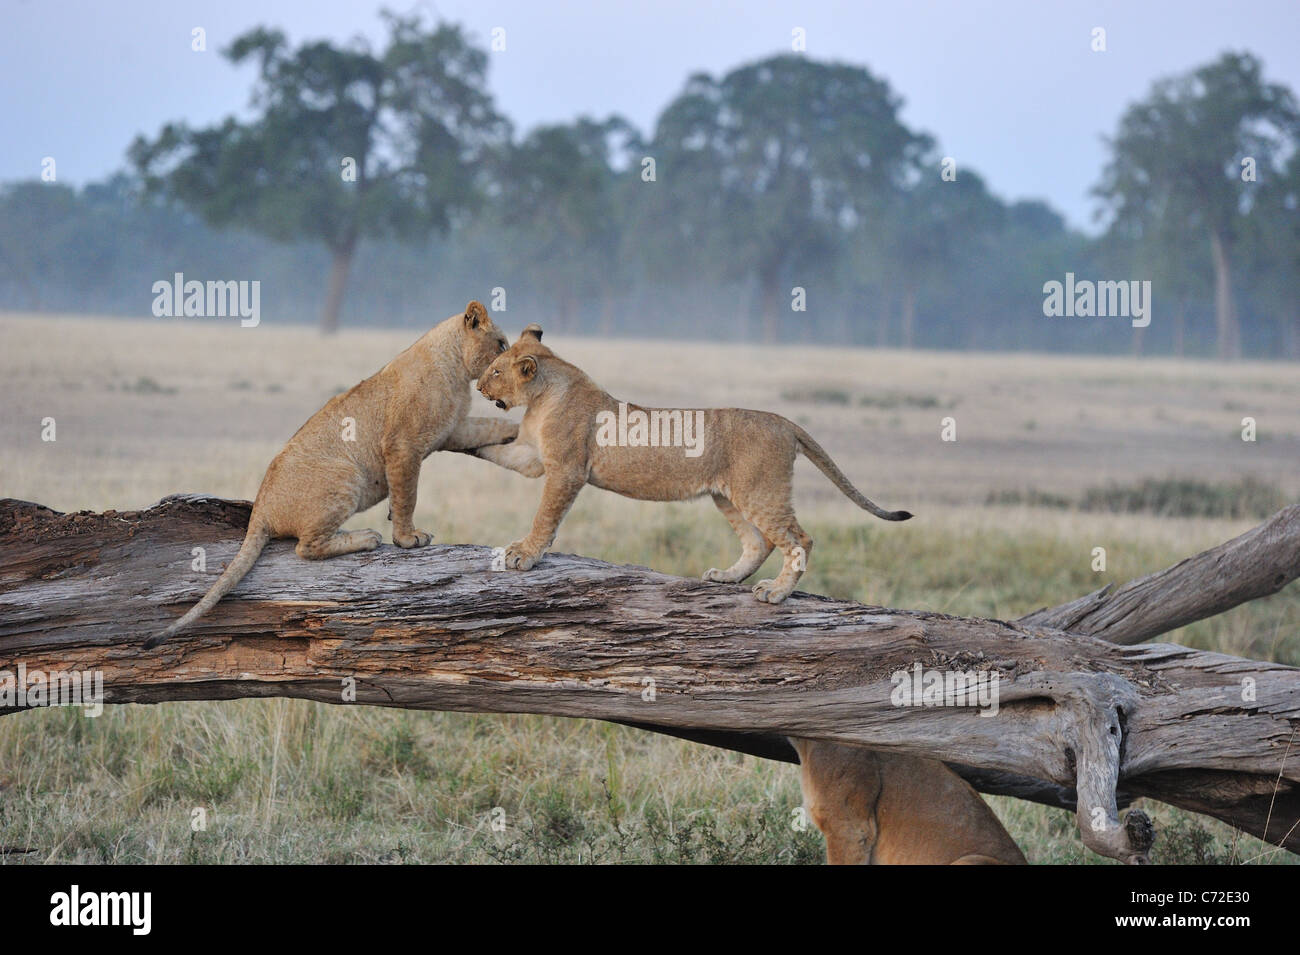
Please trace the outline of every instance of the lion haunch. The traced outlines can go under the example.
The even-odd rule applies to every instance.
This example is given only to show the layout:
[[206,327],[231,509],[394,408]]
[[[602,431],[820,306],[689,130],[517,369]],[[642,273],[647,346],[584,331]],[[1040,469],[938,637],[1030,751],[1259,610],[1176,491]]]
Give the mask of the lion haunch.
[[[530,477],[546,477],[542,500],[529,534],[505,548],[505,567],[528,571],[552,544],[558,527],[583,485],[589,484],[640,500],[673,501],[710,495],[742,541],[742,556],[727,570],[710,569],[704,579],[734,584],[754,574],[775,547],[785,559],[776,579],[759,581],[752,589],[758,600],[778,604],[792,592],[806,568],[814,542],[795,519],[791,498],[794,459],[802,452],[853,502],[881,519],[900,522],[913,516],[905,511],[884,511],[858,491],[819,444],[802,428],[777,414],[741,409],[651,410],[614,399],[578,368],[561,359],[541,343],[541,329],[531,325],[508,351],[497,357],[478,380],[479,392],[502,408],[527,406],[516,440],[504,445],[478,449],[474,454]],[[646,433],[629,434],[644,423]],[[675,433],[691,440],[673,440]]]

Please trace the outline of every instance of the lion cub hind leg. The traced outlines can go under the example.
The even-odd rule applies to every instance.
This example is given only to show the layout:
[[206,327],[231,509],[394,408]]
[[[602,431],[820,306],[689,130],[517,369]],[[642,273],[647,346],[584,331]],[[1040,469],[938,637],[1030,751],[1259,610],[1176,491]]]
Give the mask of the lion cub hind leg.
[[798,523],[790,506],[776,506],[770,505],[758,507],[744,514],[757,528],[765,538],[781,550],[784,558],[780,574],[774,579],[760,580],[752,589],[755,596],[759,601],[775,604],[783,602],[795,588],[807,567],[814,541]]
[[726,517],[742,544],[742,554],[732,566],[724,571],[712,567],[703,576],[703,580],[724,583],[737,583],[744,580],[756,572],[775,547],[753,524],[746,520],[741,512],[727,497],[715,493],[711,497],[719,510]]
[[324,559],[356,552],[375,549],[383,540],[379,532],[369,529],[349,531],[339,531],[340,526],[355,513],[360,502],[357,495],[345,493],[336,493],[323,512],[308,516],[305,521],[298,521],[296,553],[301,557],[310,560]]
[[382,541],[381,533],[372,529],[341,531],[329,534],[300,538],[296,548],[297,554],[302,558],[311,560],[327,558],[376,549]]

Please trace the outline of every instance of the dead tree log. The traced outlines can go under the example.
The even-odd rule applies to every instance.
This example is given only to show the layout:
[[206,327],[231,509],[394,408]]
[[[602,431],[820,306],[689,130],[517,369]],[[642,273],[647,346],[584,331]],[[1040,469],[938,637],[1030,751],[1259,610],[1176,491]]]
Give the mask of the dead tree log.
[[[298,559],[288,542],[273,544],[235,593],[185,635],[151,653],[139,644],[196,600],[239,546],[249,505],[206,498],[170,498],[143,512],[62,515],[26,502],[0,502],[0,672],[101,672],[105,703],[278,696],[425,709],[538,713],[646,724],[671,732],[805,736],[934,758],[1074,789],[1083,842],[1101,854],[1130,861],[1144,853],[1143,836],[1119,823],[1116,787],[1215,816],[1278,845],[1300,851],[1300,759],[1290,758],[1300,711],[1300,669],[1165,645],[1131,647],[1033,625],[871,607],[800,594],[778,607],[756,603],[743,587],[714,585],[567,555],[550,555],[530,573],[492,573],[487,547],[435,547],[413,552],[384,547],[372,553],[312,563]],[[895,676],[918,664],[940,673],[971,671],[997,681],[997,715],[981,715],[976,706],[894,706]],[[194,547],[206,550],[207,572],[193,571]]]
[[1019,623],[1090,635],[1116,643],[1133,645],[1230,609],[1242,603],[1275,593],[1300,576],[1300,504],[1285,508],[1250,531],[1166,569],[1129,582],[1116,589],[1110,586],[1056,607],[1040,609],[1019,619]]

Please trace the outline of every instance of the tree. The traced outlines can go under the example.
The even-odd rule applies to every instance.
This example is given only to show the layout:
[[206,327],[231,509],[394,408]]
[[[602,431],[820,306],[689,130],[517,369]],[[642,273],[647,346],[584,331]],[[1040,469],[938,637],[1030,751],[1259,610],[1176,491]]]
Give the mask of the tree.
[[[1214,269],[1208,247],[1197,245],[1190,247],[1174,222],[1166,216],[1142,227],[1129,221],[1118,222],[1095,242],[1093,250],[1100,266],[1117,270],[1138,269],[1138,274],[1150,277],[1162,303],[1161,312],[1171,318],[1170,341],[1173,354],[1181,359],[1187,352],[1187,321],[1190,302],[1207,300],[1212,294],[1210,278]],[[1146,328],[1134,328],[1134,354],[1141,354]]]
[[1279,326],[1282,354],[1291,359],[1300,359],[1300,151],[1293,153],[1281,174],[1272,176],[1260,184],[1259,199],[1252,207],[1248,220],[1249,227],[1245,244],[1253,267],[1253,286],[1259,290],[1263,305],[1275,316]]
[[886,195],[901,186],[914,159],[925,150],[928,141],[906,129],[896,116],[901,103],[885,82],[859,67],[817,62],[787,54],[739,68],[719,80],[697,73],[659,118],[652,144],[670,238],[697,267],[702,260],[718,264],[725,278],[751,278],[758,286],[763,339],[775,341],[780,315],[790,307],[787,281],[821,268],[840,251],[846,232],[884,204]]
[[1058,348],[1077,339],[1077,335],[1062,334],[1063,326],[1043,321],[1041,288],[1045,276],[1060,276],[1090,259],[1088,239],[1067,227],[1064,218],[1047,204],[1037,200],[1019,200],[1006,205],[1000,229],[995,233],[988,259],[975,265],[964,281],[963,307],[975,317],[961,343],[970,348]]
[[620,194],[619,176],[630,175],[617,168],[637,141],[635,130],[622,118],[611,117],[603,121],[581,118],[571,124],[540,126],[510,150],[501,179],[499,201],[503,220],[519,241],[516,254],[512,256],[559,307],[559,330],[571,330],[576,326],[582,301],[598,301],[603,325],[610,319],[608,297],[618,272],[627,196]]
[[954,180],[941,180],[936,167],[905,190],[896,194],[888,207],[884,229],[874,222],[862,225],[875,252],[895,276],[900,298],[900,346],[910,349],[914,346],[918,297],[924,287],[944,286],[958,270],[958,263],[983,260],[987,268],[991,254],[990,239],[1000,225],[1004,211],[1000,202],[989,194],[980,175],[964,169]]
[[73,277],[61,269],[73,258],[69,253],[78,245],[76,233],[78,196],[74,189],[60,184],[48,184],[33,180],[11,184],[0,190],[0,219],[6,226],[0,233],[0,282],[11,283],[19,289],[29,308],[41,310],[45,288],[59,278],[66,283]]
[[128,153],[150,188],[171,196],[215,226],[238,226],[284,241],[306,238],[324,243],[332,259],[321,325],[324,332],[335,332],[348,274],[360,238],[390,235],[409,240],[447,231],[457,215],[474,207],[487,175],[486,158],[508,141],[509,128],[485,91],[486,54],[472,45],[458,26],[443,24],[426,31],[420,18],[384,13],[390,33],[387,50],[376,56],[360,38],[345,50],[321,41],[290,48],[282,32],[259,27],[237,38],[223,54],[234,64],[255,60],[260,76],[251,101],[260,114],[248,124],[231,117],[204,130],[169,123],[152,143],[138,136]]
[[121,241],[127,215],[142,210],[134,201],[134,181],[119,172],[101,183],[89,183],[80,192],[62,184],[33,181],[13,183],[0,191],[0,287],[11,285],[20,293],[15,302],[34,309],[103,311],[115,292],[120,293],[123,275],[129,272],[135,247]]
[[1126,227],[1182,246],[1193,236],[1208,241],[1214,275],[1217,347],[1220,358],[1235,358],[1241,355],[1241,338],[1233,287],[1234,255],[1244,217],[1253,203],[1257,179],[1276,173],[1295,142],[1299,116],[1293,95],[1283,86],[1263,82],[1261,63],[1251,55],[1230,53],[1188,75],[1157,81],[1147,98],[1126,109],[1115,138],[1109,141],[1111,158],[1095,191],[1108,204],[1115,226]]

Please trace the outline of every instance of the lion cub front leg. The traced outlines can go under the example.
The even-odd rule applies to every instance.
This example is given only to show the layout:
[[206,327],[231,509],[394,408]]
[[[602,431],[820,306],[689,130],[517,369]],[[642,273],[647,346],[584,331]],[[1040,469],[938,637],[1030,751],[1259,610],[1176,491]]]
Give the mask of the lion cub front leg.
[[504,419],[494,419],[469,417],[461,421],[443,444],[442,449],[452,451],[471,451],[483,447],[500,445],[513,441],[517,438],[519,429],[518,423]]
[[403,548],[422,547],[432,542],[434,534],[414,528],[413,520],[422,456],[408,445],[395,444],[384,447],[384,463],[389,492],[391,517],[393,524],[392,538],[396,545]]
[[530,533],[524,538],[509,544],[505,551],[505,564],[507,568],[527,571],[532,568],[553,542],[559,525],[586,481],[583,473],[571,471],[557,472],[547,471],[542,499]]
[[475,456],[492,462],[500,466],[517,472],[528,478],[537,478],[545,474],[545,468],[535,447],[529,444],[516,441],[507,444],[476,447],[470,452]]

